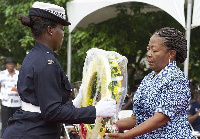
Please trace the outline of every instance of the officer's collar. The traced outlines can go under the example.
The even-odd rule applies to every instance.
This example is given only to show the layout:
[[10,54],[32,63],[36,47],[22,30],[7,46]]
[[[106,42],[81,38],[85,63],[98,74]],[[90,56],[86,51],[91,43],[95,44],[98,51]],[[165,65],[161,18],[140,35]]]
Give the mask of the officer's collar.
[[35,42],[35,46],[37,46],[47,53],[51,53],[52,54],[56,57],[59,56],[57,54],[46,46],[38,42]]

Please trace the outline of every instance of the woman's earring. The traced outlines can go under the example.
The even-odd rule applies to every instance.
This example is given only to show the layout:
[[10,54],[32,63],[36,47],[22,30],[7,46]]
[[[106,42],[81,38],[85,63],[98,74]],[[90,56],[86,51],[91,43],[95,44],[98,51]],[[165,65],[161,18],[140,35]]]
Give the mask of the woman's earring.
[[169,59],[169,65],[170,63],[170,57]]

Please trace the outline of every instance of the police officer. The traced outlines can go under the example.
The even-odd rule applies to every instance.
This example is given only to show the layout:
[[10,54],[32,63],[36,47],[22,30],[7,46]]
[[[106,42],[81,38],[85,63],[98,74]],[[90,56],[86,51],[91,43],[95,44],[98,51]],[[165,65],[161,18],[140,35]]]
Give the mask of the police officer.
[[98,102],[96,106],[91,106],[80,108],[76,108],[80,106],[81,95],[78,95],[73,102],[68,101],[72,88],[62,68],[56,58],[57,56],[54,51],[59,50],[61,47],[64,35],[63,34],[64,26],[70,25],[70,23],[66,21],[65,16],[66,17],[64,8],[58,6],[53,4],[39,2],[35,2],[29,10],[29,16],[19,16],[19,19],[23,25],[30,27],[34,38],[36,42],[34,47],[30,51],[23,61],[18,78],[18,91],[22,101],[22,109],[18,110],[9,121],[8,126],[3,135],[3,139],[59,139],[60,135],[60,123],[84,123],[91,124],[95,122],[96,117],[110,117],[114,115],[116,111],[116,103],[113,99],[105,98]]

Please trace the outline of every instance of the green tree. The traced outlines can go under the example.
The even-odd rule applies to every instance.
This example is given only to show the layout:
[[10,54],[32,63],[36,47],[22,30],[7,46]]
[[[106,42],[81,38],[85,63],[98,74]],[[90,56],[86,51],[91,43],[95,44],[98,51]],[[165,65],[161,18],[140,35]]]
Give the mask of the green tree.
[[[174,19],[169,15],[163,11],[154,12],[146,13],[141,13],[140,9],[146,5],[142,3],[137,3],[135,2],[130,5],[133,15],[127,13],[127,8],[120,4],[117,8],[118,11],[120,11],[117,17],[113,18],[101,23],[97,24],[90,24],[87,28],[83,28],[77,29],[72,36],[72,82],[79,81],[82,79],[82,72],[84,61],[86,55],[86,51],[93,47],[98,48],[115,51],[127,57],[129,62],[128,66],[129,78],[129,84],[132,90],[134,90],[134,86],[141,81],[142,77],[147,74],[151,70],[145,69],[146,64],[141,63],[142,59],[146,56],[146,47],[148,44],[149,39],[154,31],[162,27],[167,26],[173,27],[177,28],[182,31],[185,32],[182,26]],[[31,35],[30,29],[22,26],[18,20],[17,17],[19,14],[28,15],[28,10],[31,6],[36,0],[1,0],[0,3],[0,54],[2,57],[13,56],[16,62],[21,64],[27,52],[31,49],[34,44],[34,41]],[[192,29],[191,34],[190,64],[189,78],[196,78],[199,83],[200,79],[200,74],[198,74],[200,71],[199,65],[200,59],[199,55],[200,51],[198,35],[200,31],[199,27]],[[68,27],[66,27],[65,34],[65,38],[61,50],[57,52],[59,56],[58,59],[66,72],[67,64],[67,55]],[[54,3],[66,8],[66,0],[41,0],[44,2]],[[181,69],[183,70],[183,64],[180,64]],[[141,77],[136,75],[141,74]]]
[[200,57],[199,52],[200,54],[200,38],[199,40],[200,27],[197,27],[191,30],[191,38],[190,53],[189,62],[190,60],[189,67],[189,79],[195,80],[197,83],[198,85],[200,82]]

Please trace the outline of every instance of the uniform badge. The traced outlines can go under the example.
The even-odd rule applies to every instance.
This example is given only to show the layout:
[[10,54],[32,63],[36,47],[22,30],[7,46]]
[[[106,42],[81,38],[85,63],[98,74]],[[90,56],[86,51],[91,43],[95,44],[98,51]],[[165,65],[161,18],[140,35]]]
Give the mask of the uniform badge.
[[52,60],[48,60],[48,64],[54,64],[54,61]]

